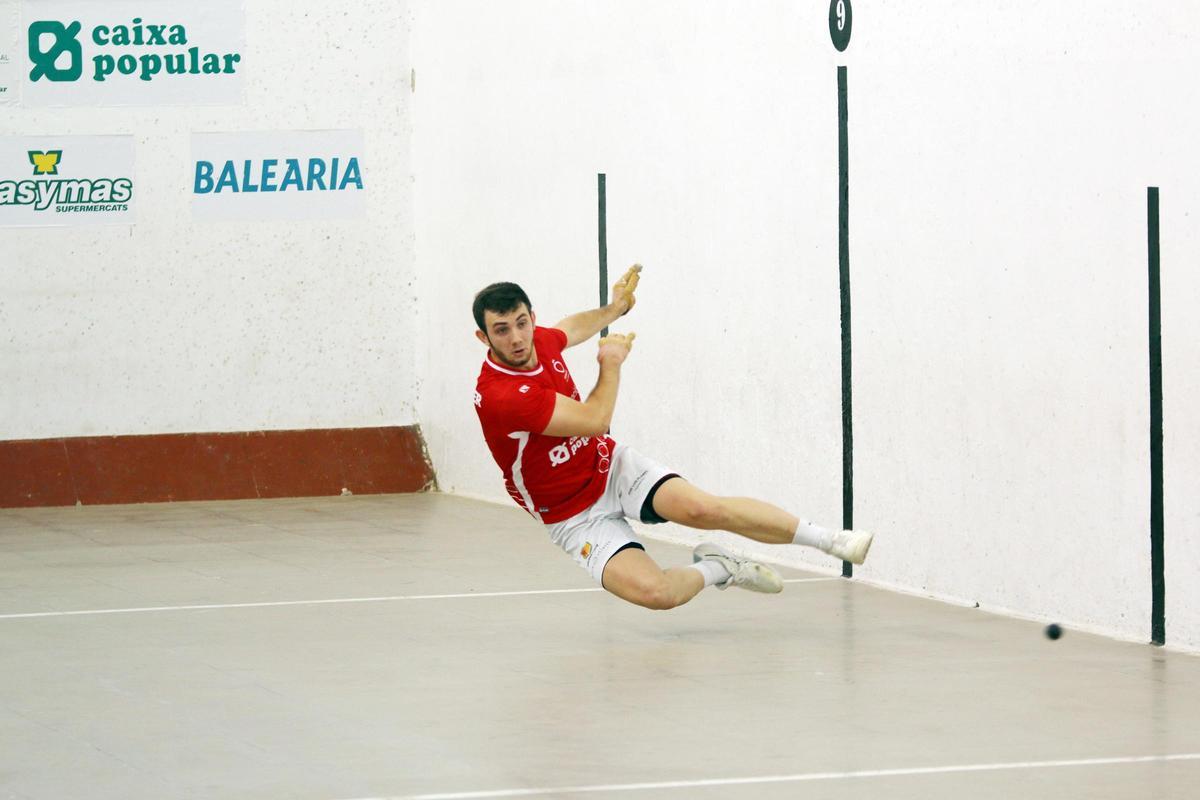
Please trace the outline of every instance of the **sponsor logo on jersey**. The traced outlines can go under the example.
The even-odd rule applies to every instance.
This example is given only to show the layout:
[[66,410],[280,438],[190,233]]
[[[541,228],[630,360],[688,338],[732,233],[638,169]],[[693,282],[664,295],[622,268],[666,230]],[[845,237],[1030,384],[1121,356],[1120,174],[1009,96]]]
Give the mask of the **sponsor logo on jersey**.
[[590,441],[590,437],[577,437],[571,437],[567,442],[557,445],[547,452],[553,468],[570,460],[576,452],[582,448],[587,446]]
[[607,444],[604,439],[600,439],[597,445],[597,452],[600,457],[597,463],[597,471],[602,474],[608,473],[611,467],[610,452]]
[[569,461],[572,454],[565,444],[561,444],[549,449],[548,454],[552,467],[556,467]]

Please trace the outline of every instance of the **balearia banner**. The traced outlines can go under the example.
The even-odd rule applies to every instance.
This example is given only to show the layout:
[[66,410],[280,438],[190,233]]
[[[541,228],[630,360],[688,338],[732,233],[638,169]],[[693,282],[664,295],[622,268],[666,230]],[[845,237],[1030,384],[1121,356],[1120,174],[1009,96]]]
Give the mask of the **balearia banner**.
[[0,106],[14,105],[18,103],[20,95],[19,49],[20,45],[20,9],[18,0],[0,0]]
[[205,0],[198,2],[159,0],[97,2],[93,0],[24,0],[20,57],[24,106],[160,105],[241,104],[243,87],[245,17],[242,0]]
[[203,221],[230,220],[299,220],[356,218],[364,216],[369,181],[364,160],[362,131],[354,130],[235,133],[197,133],[192,135],[192,158],[188,183],[192,196],[193,218]]
[[0,136],[0,227],[27,226],[75,226],[105,224],[130,225],[134,223],[134,202],[138,194],[134,171],[134,138],[127,135],[108,136]]

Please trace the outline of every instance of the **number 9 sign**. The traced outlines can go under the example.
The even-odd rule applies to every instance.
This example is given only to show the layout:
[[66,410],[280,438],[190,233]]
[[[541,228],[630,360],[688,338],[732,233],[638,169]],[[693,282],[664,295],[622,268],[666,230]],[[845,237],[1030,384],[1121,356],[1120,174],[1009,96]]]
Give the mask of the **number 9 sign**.
[[840,52],[845,50],[848,45],[851,36],[852,18],[851,0],[831,0],[829,15],[829,28],[832,41],[836,49]]

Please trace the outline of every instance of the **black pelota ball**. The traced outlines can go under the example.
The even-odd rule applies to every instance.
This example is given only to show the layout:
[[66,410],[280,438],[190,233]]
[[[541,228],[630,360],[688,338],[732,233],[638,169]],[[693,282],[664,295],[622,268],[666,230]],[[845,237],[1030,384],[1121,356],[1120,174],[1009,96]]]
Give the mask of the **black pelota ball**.
[[1046,626],[1045,631],[1044,630],[1046,637],[1052,640],[1056,640],[1060,638],[1063,632],[1061,627],[1057,624],[1052,623]]

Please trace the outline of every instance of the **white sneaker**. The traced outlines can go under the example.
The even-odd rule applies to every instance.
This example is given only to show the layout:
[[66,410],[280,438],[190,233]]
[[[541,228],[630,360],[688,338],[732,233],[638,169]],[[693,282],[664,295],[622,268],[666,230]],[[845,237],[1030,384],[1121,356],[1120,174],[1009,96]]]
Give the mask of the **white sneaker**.
[[732,585],[752,591],[764,593],[778,593],[782,591],[783,585],[781,576],[769,566],[746,559],[737,557],[715,544],[705,543],[696,547],[693,552],[693,561],[698,562],[705,559],[719,561],[730,573],[731,577],[721,583],[715,584],[717,588],[723,590]]
[[833,541],[827,553],[831,555],[854,564],[862,564],[865,560],[873,540],[873,533],[862,531],[845,530],[833,534]]

